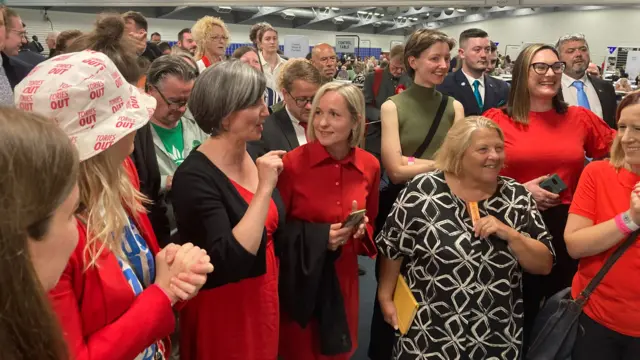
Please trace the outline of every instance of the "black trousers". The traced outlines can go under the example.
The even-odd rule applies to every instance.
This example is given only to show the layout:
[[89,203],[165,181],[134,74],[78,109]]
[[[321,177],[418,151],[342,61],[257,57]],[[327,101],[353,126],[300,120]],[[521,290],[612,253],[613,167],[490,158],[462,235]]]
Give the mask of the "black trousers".
[[572,354],[572,360],[599,360],[603,359],[610,360],[635,360],[640,359],[640,338],[637,338],[620,334],[596,322],[583,313],[580,318],[579,322],[580,328]]
[[[370,341],[368,351],[368,355],[371,360],[390,360],[392,355],[393,348],[396,340],[395,331],[389,324],[384,321],[384,317],[381,311],[377,296],[377,289],[376,292],[373,313],[371,322],[370,333]],[[378,280],[380,268],[380,256],[376,258],[375,271],[376,281]]]
[[568,254],[564,240],[564,231],[568,216],[569,205],[560,205],[546,210],[541,213],[544,221],[549,231],[553,238],[552,243],[555,251],[556,257],[554,266],[550,274],[545,276],[529,274],[525,272],[523,276],[524,327],[523,330],[523,352],[525,353],[532,340],[530,337],[535,318],[539,311],[544,300],[561,290],[571,286],[572,280],[577,270],[578,261],[571,258]]

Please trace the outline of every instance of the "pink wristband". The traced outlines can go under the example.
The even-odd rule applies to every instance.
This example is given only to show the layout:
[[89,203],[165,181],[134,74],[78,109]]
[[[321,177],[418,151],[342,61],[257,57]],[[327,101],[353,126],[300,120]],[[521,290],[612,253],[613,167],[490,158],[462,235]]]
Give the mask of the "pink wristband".
[[415,162],[415,157],[411,156],[412,157],[408,157],[408,165],[413,165]]
[[619,214],[615,216],[614,220],[617,227],[622,233],[626,235],[631,233],[632,232],[631,229],[628,228],[622,219],[622,214]]

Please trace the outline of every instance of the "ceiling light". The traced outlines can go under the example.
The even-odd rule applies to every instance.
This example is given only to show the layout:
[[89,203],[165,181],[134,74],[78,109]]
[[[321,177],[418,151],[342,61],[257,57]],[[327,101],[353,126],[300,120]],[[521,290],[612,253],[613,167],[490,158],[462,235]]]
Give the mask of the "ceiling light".
[[373,27],[377,27],[376,28],[381,26],[382,24],[379,22],[375,22],[374,24],[373,22]]
[[418,18],[410,18],[410,20],[414,21],[418,21]]
[[337,17],[332,20],[334,24],[340,24],[344,23],[344,19],[341,17]]
[[283,11],[281,14],[282,18],[284,18],[286,20],[291,20],[295,18],[295,14],[292,13],[288,11]]
[[341,8],[333,7],[330,9],[334,11],[339,11],[340,9]]
[[463,13],[467,11],[468,10],[464,9],[461,8],[456,10],[459,12],[462,12]]
[[370,12],[368,12],[367,15],[371,16],[375,13]]
[[369,14],[365,11],[357,11],[358,14],[362,15],[366,15]]
[[219,6],[214,9],[219,13],[230,13],[232,10],[232,8],[228,6]]
[[453,11],[456,9],[454,8],[448,8],[448,10]]

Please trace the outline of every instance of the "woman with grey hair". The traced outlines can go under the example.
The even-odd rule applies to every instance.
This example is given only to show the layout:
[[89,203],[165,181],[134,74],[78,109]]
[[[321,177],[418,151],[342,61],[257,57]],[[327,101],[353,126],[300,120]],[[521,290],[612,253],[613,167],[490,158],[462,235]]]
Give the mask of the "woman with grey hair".
[[207,250],[216,269],[216,276],[209,278],[201,293],[186,305],[181,313],[181,359],[273,359],[277,358],[279,327],[278,268],[274,251],[273,233],[285,220],[283,205],[275,188],[279,174],[283,167],[282,158],[284,151],[272,151],[254,161],[247,152],[246,143],[260,139],[265,118],[269,115],[263,96],[266,84],[264,75],[241,61],[233,60],[216,64],[199,76],[192,91],[188,105],[198,126],[210,136],[199,148],[188,156],[174,175],[172,197],[180,239],[187,239]]
[[554,255],[551,239],[531,193],[522,185],[509,178],[498,176],[505,160],[503,133],[495,123],[484,117],[470,117],[454,123],[435,158],[436,171],[416,176],[401,193],[376,240],[379,249],[382,253],[378,297],[385,320],[398,331],[400,325],[393,300],[398,275],[403,276],[419,306],[415,317],[395,345],[393,359],[416,359],[416,354],[428,354],[434,357],[480,359],[519,359],[522,353],[523,303],[521,282],[523,270],[535,274],[547,274],[551,271]]

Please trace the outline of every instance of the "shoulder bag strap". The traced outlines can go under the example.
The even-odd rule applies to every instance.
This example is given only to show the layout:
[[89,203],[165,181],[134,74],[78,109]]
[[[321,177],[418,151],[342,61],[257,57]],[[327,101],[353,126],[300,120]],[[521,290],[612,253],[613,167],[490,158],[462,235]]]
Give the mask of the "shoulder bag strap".
[[589,297],[596,287],[601,281],[610,269],[615,263],[636,240],[636,239],[640,233],[640,230],[636,230],[625,240],[623,244],[618,247],[614,252],[607,260],[603,266],[595,276],[589,283],[585,289],[580,293],[579,299],[575,300],[583,304],[587,301]]
[[417,149],[412,156],[417,158],[421,157],[429,145],[433,138],[436,132],[439,127],[442,117],[447,105],[448,101],[448,96],[442,93],[442,98],[434,119],[432,124],[426,137],[421,145]]

